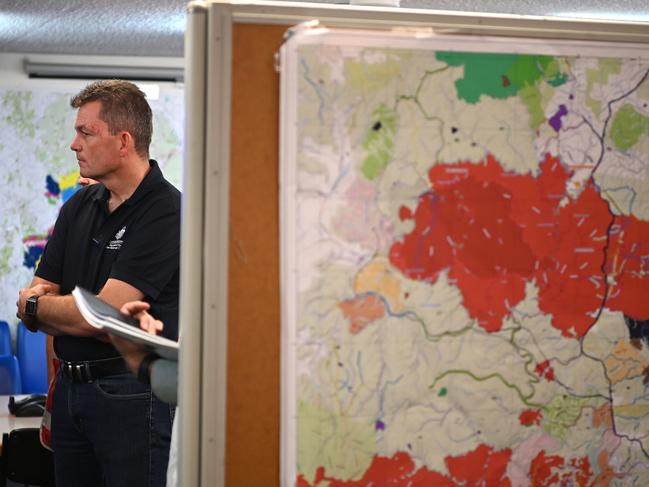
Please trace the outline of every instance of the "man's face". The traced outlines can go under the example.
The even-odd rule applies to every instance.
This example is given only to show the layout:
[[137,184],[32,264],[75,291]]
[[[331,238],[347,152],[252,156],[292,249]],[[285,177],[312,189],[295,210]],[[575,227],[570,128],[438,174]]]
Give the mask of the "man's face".
[[101,180],[119,167],[119,161],[120,139],[119,134],[111,135],[106,123],[99,118],[102,105],[100,101],[92,101],[81,106],[78,111],[75,123],[76,134],[69,147],[76,153],[81,176]]

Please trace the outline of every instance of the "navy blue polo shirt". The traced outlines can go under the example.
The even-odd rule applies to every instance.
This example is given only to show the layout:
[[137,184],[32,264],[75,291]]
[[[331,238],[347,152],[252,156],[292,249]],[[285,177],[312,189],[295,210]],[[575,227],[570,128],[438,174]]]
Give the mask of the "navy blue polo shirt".
[[[180,192],[164,178],[156,161],[150,160],[151,168],[132,196],[109,214],[108,208],[109,192],[102,184],[91,185],[81,189],[62,206],[53,233],[44,250],[36,275],[59,285],[61,295],[68,295],[77,284],[97,294],[109,278],[121,280],[140,290],[151,305],[150,314],[164,322],[163,336],[176,340],[178,335],[179,262],[180,235]],[[94,360],[120,355],[112,345],[92,338],[61,335],[54,338],[55,352],[60,359],[71,361]]]

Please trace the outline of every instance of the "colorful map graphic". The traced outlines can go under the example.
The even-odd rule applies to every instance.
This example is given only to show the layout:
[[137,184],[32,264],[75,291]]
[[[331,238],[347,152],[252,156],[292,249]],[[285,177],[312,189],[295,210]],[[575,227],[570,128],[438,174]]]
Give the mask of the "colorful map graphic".
[[304,30],[293,35],[282,50],[283,102],[288,127],[297,127],[297,138],[285,137],[283,221],[284,274],[289,280],[283,294],[285,375],[283,463],[285,481],[302,487],[390,485],[401,486],[595,486],[649,485],[649,266],[649,57],[640,47],[521,41],[511,53],[511,44],[498,39],[426,38],[401,34],[379,36],[367,31]]
[[[61,204],[66,202],[81,186],[77,183],[80,176],[79,171],[75,171],[65,176],[63,176],[58,183],[51,175],[47,175],[46,180],[46,190],[45,195],[49,203],[56,206],[61,198]],[[27,235],[23,240],[25,249],[23,265],[27,268],[35,271],[48,239],[54,229],[51,227],[46,234]]]

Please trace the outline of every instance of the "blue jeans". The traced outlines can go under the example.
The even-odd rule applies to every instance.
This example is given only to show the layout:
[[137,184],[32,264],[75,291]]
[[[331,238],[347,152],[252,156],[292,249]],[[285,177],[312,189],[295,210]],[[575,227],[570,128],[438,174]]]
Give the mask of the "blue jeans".
[[150,387],[141,383],[129,373],[103,378],[90,383],[78,383],[70,381],[59,373],[53,399],[52,422],[51,426],[55,468],[56,485],[64,487],[164,487],[169,453],[171,429],[174,409],[156,398],[151,392]]

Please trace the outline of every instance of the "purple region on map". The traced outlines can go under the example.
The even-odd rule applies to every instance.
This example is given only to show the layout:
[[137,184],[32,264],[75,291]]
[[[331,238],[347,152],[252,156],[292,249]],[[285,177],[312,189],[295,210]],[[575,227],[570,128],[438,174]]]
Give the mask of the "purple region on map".
[[561,104],[557,112],[549,119],[549,123],[553,128],[557,132],[559,132],[562,126],[561,118],[568,114],[567,107],[563,104]]

